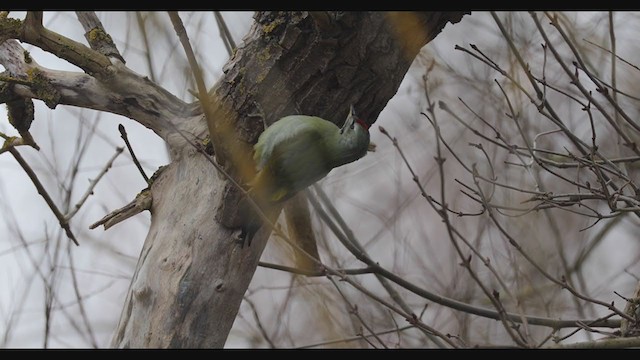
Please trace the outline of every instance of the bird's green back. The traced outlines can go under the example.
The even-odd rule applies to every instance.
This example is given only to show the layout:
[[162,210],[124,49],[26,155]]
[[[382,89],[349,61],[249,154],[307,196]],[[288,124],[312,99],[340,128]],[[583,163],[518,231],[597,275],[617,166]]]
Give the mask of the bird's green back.
[[271,155],[284,150],[275,148],[282,147],[286,146],[303,134],[318,134],[318,136],[324,137],[339,133],[339,128],[333,123],[318,117],[303,115],[291,115],[282,118],[267,128],[260,136],[257,143],[254,146],[254,159],[258,170],[262,169]]

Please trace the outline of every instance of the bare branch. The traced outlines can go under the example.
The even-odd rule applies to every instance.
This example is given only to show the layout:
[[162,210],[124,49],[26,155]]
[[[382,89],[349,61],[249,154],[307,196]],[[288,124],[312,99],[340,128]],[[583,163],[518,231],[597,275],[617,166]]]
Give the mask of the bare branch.
[[[219,149],[221,136],[218,136],[218,132],[214,123],[215,110],[211,103],[209,95],[205,86],[204,80],[200,66],[199,66],[189,40],[188,36],[177,11],[170,11],[168,13],[177,35],[182,45],[186,55],[197,86],[199,102],[203,109],[209,132],[209,134],[218,163],[225,164],[222,153]],[[225,134],[231,133],[228,131],[224,131]]]
[[254,303],[248,298],[250,297],[245,296],[244,301],[250,306],[252,315],[253,315],[254,319],[262,337],[265,339],[271,348],[276,348],[276,346],[272,340],[271,340],[266,331],[259,317],[257,308],[256,307]]
[[120,54],[111,37],[104,29],[101,22],[93,11],[76,11],[76,14],[85,31],[85,37],[89,43],[90,47],[94,50],[108,57],[114,57],[123,63],[126,62]]
[[100,225],[104,225],[104,230],[106,230],[112,226],[117,224],[133,216],[146,210],[150,210],[152,203],[152,192],[146,189],[136,195],[135,199],[123,207],[112,211],[101,219],[89,226],[89,229],[94,229]]
[[116,158],[121,154],[124,149],[121,147],[119,147],[114,154],[103,168],[98,174],[94,180],[90,180],[89,186],[87,190],[80,199],[75,205],[71,211],[64,215],[64,218],[68,221],[73,217],[88,198],[92,194],[95,187],[102,177],[106,174],[113,164]]
[[[310,277],[315,277],[326,276],[326,271],[320,270],[315,271],[306,269],[297,268],[276,264],[260,261],[259,266],[266,268],[288,272],[293,274],[309,276]],[[352,275],[369,274],[374,272],[373,269],[367,267],[360,269],[336,269],[337,272],[346,275]]]
[[0,36],[7,38],[13,38],[36,46],[76,65],[82,69],[88,74],[94,75],[104,79],[109,79],[114,75],[114,70],[109,59],[98,52],[91,49],[80,43],[44,28],[42,22],[42,12],[28,12],[23,24],[18,20],[6,18],[0,21]]
[[[334,287],[338,292],[346,304],[349,313],[355,315],[360,322],[360,324],[366,328],[369,332],[385,349],[388,348],[386,345],[378,336],[362,317],[359,312],[357,306],[352,304],[333,278],[334,277],[328,277],[331,282],[334,286]],[[372,347],[376,348],[375,344],[369,343]]]
[[[297,348],[301,348],[299,349],[311,348],[328,345],[338,344],[343,343],[347,343],[360,340],[364,337],[371,337],[375,335],[373,334],[366,335],[362,334],[362,335],[355,336],[347,338],[331,340],[324,341],[312,344],[304,345]],[[376,335],[383,335],[396,332],[403,332],[403,331],[415,328],[415,326],[411,325],[405,325],[407,326],[381,331],[376,332]]]
[[224,19],[220,11],[214,11],[214,14],[221,38],[230,57],[233,55],[233,51],[236,47],[236,45]]
[[132,118],[154,131],[165,140],[170,140],[169,135],[175,131],[171,123],[176,118],[183,118],[198,115],[191,107],[151,81],[122,67],[118,73],[118,77],[106,84],[89,75],[81,73],[48,69],[39,65],[31,58],[25,58],[26,51],[14,40],[9,39],[0,45],[0,63],[15,77],[26,79],[27,84],[14,84],[13,90],[17,96],[43,100],[51,109],[60,104],[70,105],[113,113]]
[[37,176],[26,161],[21,156],[17,149],[12,147],[8,150],[20,165],[31,180],[38,192],[43,198],[59,222],[61,227],[65,230],[66,235],[77,245],[79,246],[79,244],[71,230],[68,222],[55,204],[48,193],[44,188]]
[[640,344],[640,337],[630,337],[626,338],[610,338],[601,340],[582,342],[566,344],[559,344],[554,346],[553,348],[566,349],[608,349],[631,348],[637,348]]
[[147,184],[149,184],[149,179],[137,158],[128,139],[128,136],[124,127],[122,124],[119,124],[118,129],[125,144],[130,154],[135,165],[144,179]]

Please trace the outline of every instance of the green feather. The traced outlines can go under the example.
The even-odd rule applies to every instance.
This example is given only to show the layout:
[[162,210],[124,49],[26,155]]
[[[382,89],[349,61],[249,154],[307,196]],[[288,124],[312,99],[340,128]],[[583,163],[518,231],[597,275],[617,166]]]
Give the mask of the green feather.
[[342,133],[339,127],[331,122],[318,117],[299,115],[290,115],[279,120],[265,130],[254,147],[254,159],[260,175],[256,177],[256,181],[261,180],[262,184],[254,184],[262,187],[262,191],[268,192],[272,201],[286,200],[294,194],[324,177],[335,167],[357,160],[365,155],[369,142],[369,135],[367,130],[362,129],[359,125],[354,128],[348,127]]
[[[356,121],[352,108],[342,129],[331,122],[318,117],[302,115],[294,115],[283,117],[267,128],[260,136],[254,147],[254,160],[256,164],[257,175],[250,183],[250,196],[255,199],[260,207],[264,209],[273,204],[287,200],[298,192],[326,176],[334,168],[355,161],[366,154],[369,143],[369,131]],[[241,236],[250,240],[261,224],[259,217],[248,212],[248,219]]]

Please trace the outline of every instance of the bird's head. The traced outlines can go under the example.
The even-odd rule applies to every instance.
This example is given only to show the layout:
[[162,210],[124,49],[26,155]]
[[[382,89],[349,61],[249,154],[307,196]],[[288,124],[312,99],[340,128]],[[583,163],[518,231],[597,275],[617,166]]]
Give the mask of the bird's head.
[[348,115],[344,123],[344,124],[340,130],[340,134],[344,134],[346,132],[354,131],[356,125],[361,126],[364,131],[368,133],[369,125],[356,115],[355,110],[353,105],[350,105],[350,110]]
[[338,162],[340,165],[357,160],[366,154],[370,143],[369,125],[356,115],[354,109],[353,105],[351,105],[349,113],[344,124],[340,130],[339,135],[337,151],[341,160]]

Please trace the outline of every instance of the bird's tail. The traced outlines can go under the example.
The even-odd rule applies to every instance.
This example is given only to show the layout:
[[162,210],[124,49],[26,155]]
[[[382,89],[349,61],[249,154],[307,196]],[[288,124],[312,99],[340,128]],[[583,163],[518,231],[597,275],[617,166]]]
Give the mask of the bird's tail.
[[275,222],[283,203],[294,195],[285,188],[274,186],[270,173],[261,170],[250,184],[250,188],[246,197],[241,201],[239,210],[240,216],[244,219],[240,236],[243,246],[245,244],[250,245],[253,237],[263,225],[263,217],[256,211],[256,204],[262,212],[271,222]]
[[245,244],[249,247],[254,236],[263,225],[264,223],[263,218],[256,208],[256,205],[265,217],[273,222],[276,212],[276,207],[277,203],[270,200],[266,195],[264,191],[260,191],[262,187],[252,187],[249,191],[246,197],[242,199],[239,205],[239,214],[243,219],[241,229],[240,238],[243,247]]
[[242,248],[245,244],[249,247],[253,238],[262,225],[262,219],[246,197],[240,202],[240,214],[243,219],[243,223],[241,227],[240,239]]
[[259,230],[262,225],[262,220],[249,198],[251,195],[250,191],[249,194],[242,199],[239,204],[239,215],[242,219],[241,232],[239,236],[242,248],[245,245],[250,246],[255,233]]

